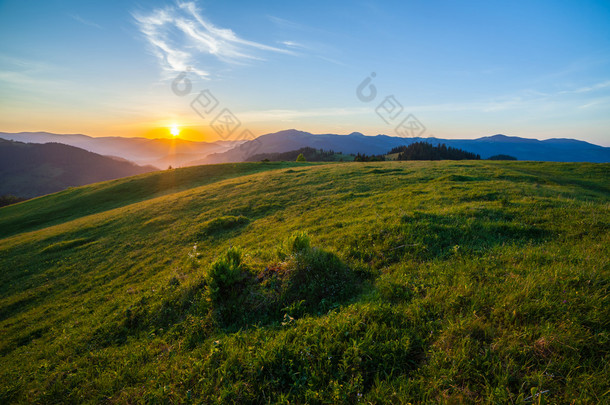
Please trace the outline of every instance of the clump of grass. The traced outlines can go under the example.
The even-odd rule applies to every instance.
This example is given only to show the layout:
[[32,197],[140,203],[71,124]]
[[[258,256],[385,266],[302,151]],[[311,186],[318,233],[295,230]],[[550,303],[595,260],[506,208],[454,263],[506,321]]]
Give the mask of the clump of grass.
[[335,302],[341,301],[353,293],[357,287],[357,283],[353,273],[348,266],[341,261],[337,255],[311,246],[310,239],[306,233],[300,232],[292,234],[284,245],[286,250],[278,255],[285,260],[283,264],[285,269],[283,284],[280,300],[283,305],[288,305],[295,302],[303,301],[305,306],[312,310],[317,309],[320,304],[331,305]]
[[288,255],[293,254],[304,254],[309,253],[311,249],[309,236],[304,232],[294,232],[288,239],[285,244],[285,247]]
[[207,285],[212,301],[216,302],[221,301],[225,301],[236,298],[240,292],[240,286],[247,277],[249,273],[242,260],[242,253],[239,248],[231,247],[218,259],[211,265],[206,277]]
[[227,215],[229,216],[222,216],[208,221],[203,224],[200,229],[199,234],[203,236],[210,236],[214,235],[218,233],[224,232],[236,229],[248,224],[249,219],[243,215],[237,216]]
[[224,254],[211,264],[206,274],[207,290],[212,303],[219,316],[225,324],[229,324],[249,315],[244,309],[249,306],[246,301],[252,288],[251,277],[252,275],[245,263],[243,262],[241,249],[234,247],[230,247]]

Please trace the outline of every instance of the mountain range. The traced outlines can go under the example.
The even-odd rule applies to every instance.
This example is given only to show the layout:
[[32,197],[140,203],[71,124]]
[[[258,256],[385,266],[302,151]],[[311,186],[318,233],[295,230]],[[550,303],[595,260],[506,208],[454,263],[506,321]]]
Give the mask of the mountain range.
[[115,137],[93,137],[81,134],[56,134],[45,132],[32,132],[10,133],[0,132],[0,138],[28,143],[45,143],[54,142],[76,147],[102,155],[118,157],[131,161],[139,165],[150,165],[160,169],[165,169],[170,165],[174,167],[195,165],[190,162],[202,159],[212,153],[220,153],[228,150],[240,144],[240,142],[225,141],[211,142],[194,142],[178,138],[170,139],[157,138],[159,139]]
[[78,186],[155,171],[156,167],[148,166],[140,166],[128,161],[99,155],[76,147],[57,143],[36,144],[32,143],[25,143],[0,139],[0,195],[12,195],[29,198],[52,193],[74,186]]
[[392,148],[423,141],[435,144],[443,144],[477,154],[484,159],[494,155],[504,154],[513,156],[520,160],[574,162],[610,162],[610,148],[600,146],[579,140],[559,138],[544,140],[532,139],[499,134],[475,139],[458,139],[424,138],[419,137],[409,138],[384,135],[368,136],[355,132],[348,135],[328,134],[317,134],[291,129],[260,136],[253,140],[245,142],[220,141],[214,142],[198,142],[179,139],[158,139],[111,137],[92,137],[80,134],[55,134],[44,132],[0,133],[0,138],[23,142],[38,143],[56,142],[76,147],[102,155],[111,156],[128,160],[140,165],[149,165],[163,170],[169,166],[180,167],[217,163],[241,162],[249,160],[254,155],[268,153],[283,153],[307,147],[351,154],[365,154],[369,155],[386,154]]
[[559,138],[544,140],[540,140],[509,136],[500,134],[476,139],[407,138],[382,135],[368,136],[355,132],[348,135],[326,134],[315,135],[307,132],[291,129],[261,136],[253,140],[239,145],[225,152],[211,154],[196,163],[222,163],[242,161],[255,154],[266,153],[282,153],[306,147],[329,150],[349,154],[364,153],[368,155],[385,154],[392,148],[422,141],[434,144],[443,144],[480,155],[483,159],[499,154],[505,154],[513,156],[520,160],[571,162],[610,162],[610,148],[600,146],[583,141]]

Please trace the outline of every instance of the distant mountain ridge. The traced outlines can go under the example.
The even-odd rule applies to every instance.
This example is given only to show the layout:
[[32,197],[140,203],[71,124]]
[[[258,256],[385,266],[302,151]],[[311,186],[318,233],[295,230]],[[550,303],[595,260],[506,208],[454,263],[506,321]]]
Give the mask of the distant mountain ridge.
[[393,148],[419,142],[440,143],[480,155],[484,159],[494,155],[507,154],[523,160],[571,162],[610,162],[610,148],[596,145],[575,139],[559,138],[541,140],[497,134],[476,139],[445,139],[432,137],[428,138],[407,138],[384,135],[368,136],[358,132],[354,132],[348,135],[328,134],[314,134],[294,129],[290,129],[259,136],[253,140],[246,142],[219,141],[215,142],[196,142],[179,139],[163,139],[104,137],[96,138],[80,134],[55,134],[44,132],[0,133],[0,138],[35,143],[56,142],[78,147],[98,154],[126,159],[141,165],[151,165],[161,169],[169,167],[190,166],[202,164],[238,162],[247,161],[252,155],[271,153],[283,153],[307,147],[351,154],[384,154]]
[[157,169],[151,166],[140,166],[130,162],[93,153],[76,147],[58,143],[37,144],[33,143],[25,143],[0,139],[0,195],[13,195],[21,197],[35,197],[60,191],[72,186],[78,186],[150,172]]
[[225,152],[240,143],[222,141],[214,142],[197,142],[185,140],[179,138],[171,139],[160,139],[113,137],[93,137],[81,134],[56,134],[45,132],[32,132],[10,133],[0,132],[0,138],[10,140],[29,143],[47,143],[54,142],[76,147],[102,155],[119,157],[136,163],[140,165],[151,165],[163,170],[170,165],[174,167],[191,165],[190,162],[201,159],[212,153]]
[[326,134],[312,134],[307,132],[291,129],[261,136],[223,153],[213,153],[197,163],[202,164],[207,163],[222,163],[244,161],[249,157],[244,155],[244,150],[251,150],[255,152],[250,155],[265,153],[282,153],[306,147],[328,150],[332,150],[349,154],[364,153],[368,155],[384,154],[393,148],[418,142],[428,142],[435,145],[440,143],[480,155],[484,159],[497,154],[506,154],[514,156],[520,160],[571,162],[610,162],[610,148],[599,146],[583,141],[562,138],[556,139],[541,140],[509,136],[500,134],[476,139],[458,139],[424,138],[419,137],[413,138],[394,137],[386,135],[367,136],[357,131],[348,135]]

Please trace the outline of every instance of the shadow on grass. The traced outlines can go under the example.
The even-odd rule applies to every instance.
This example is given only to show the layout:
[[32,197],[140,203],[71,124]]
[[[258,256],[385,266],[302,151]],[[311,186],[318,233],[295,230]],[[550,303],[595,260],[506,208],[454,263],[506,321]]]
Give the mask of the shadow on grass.
[[202,224],[196,234],[196,239],[214,238],[218,239],[230,236],[247,225],[251,221],[243,215],[237,216],[228,215],[215,218]]
[[346,255],[354,260],[370,263],[377,267],[394,263],[406,258],[420,261],[449,259],[457,254],[465,255],[478,254],[501,244],[513,244],[522,245],[530,243],[540,243],[554,235],[550,231],[534,226],[521,223],[515,220],[512,215],[503,210],[487,209],[474,210],[454,214],[442,215],[420,212],[402,216],[399,224],[392,225],[366,235],[357,235],[347,242]]

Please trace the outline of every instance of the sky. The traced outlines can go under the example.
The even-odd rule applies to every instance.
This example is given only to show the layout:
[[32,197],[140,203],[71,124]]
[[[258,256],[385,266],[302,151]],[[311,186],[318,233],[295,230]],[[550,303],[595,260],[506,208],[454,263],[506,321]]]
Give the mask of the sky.
[[170,128],[179,127],[182,138],[200,141],[233,140],[292,128],[315,133],[361,133],[448,138],[476,138],[500,133],[537,139],[575,138],[610,147],[610,1],[600,1],[366,1],[168,1],[0,0],[0,132],[40,131],[87,134],[92,136],[171,137]]

